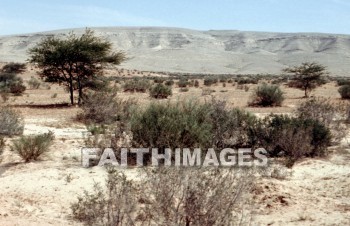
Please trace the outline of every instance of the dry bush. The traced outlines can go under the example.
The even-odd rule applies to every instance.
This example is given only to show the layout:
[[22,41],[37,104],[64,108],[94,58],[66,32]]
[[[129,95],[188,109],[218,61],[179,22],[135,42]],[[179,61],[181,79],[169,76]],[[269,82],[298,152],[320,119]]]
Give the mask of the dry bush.
[[78,120],[82,121],[88,124],[94,123],[97,124],[110,124],[122,120],[129,117],[131,109],[135,104],[135,101],[130,99],[126,100],[122,100],[117,98],[117,94],[114,90],[110,92],[91,92],[86,94],[83,98],[83,103],[81,106],[82,111],[77,116]]
[[14,140],[12,145],[11,147],[11,151],[12,151],[19,155],[25,162],[34,161],[38,160],[41,155],[47,152],[48,152],[49,148],[52,144],[54,139],[54,135],[51,131],[49,132],[44,134],[29,136],[21,136],[18,140]]
[[74,219],[82,222],[86,225],[111,225],[115,226],[130,225],[135,225],[136,220],[134,214],[137,202],[135,189],[131,181],[127,180],[125,175],[113,168],[108,168],[108,176],[105,188],[95,183],[94,189],[92,193],[85,191],[83,195],[78,197],[78,201],[72,204],[71,208]]
[[39,89],[39,88],[41,84],[41,82],[37,79],[33,77],[31,77],[31,78],[28,82],[29,87],[32,89]]
[[166,99],[167,97],[172,95],[172,91],[171,87],[158,83],[150,89],[150,96],[157,99]]
[[252,171],[248,170],[205,168],[207,169],[191,168],[160,168],[153,170],[146,170],[147,174],[146,181],[143,185],[143,190],[147,195],[141,196],[146,207],[142,209],[142,214],[140,218],[151,225],[177,225],[200,226],[233,225],[246,224],[249,219],[242,213],[244,210],[244,201],[247,200],[245,196],[251,190],[253,179]]
[[0,73],[0,92],[11,93],[12,93],[15,95],[20,95],[24,92],[26,88],[23,84],[23,80],[15,74],[9,73]]
[[132,79],[134,80],[129,80],[125,82],[123,86],[124,92],[138,92],[145,93],[150,87],[151,86],[149,80],[143,79]]
[[296,111],[296,116],[303,118],[309,118],[314,120],[318,120],[330,129],[332,134],[333,141],[337,143],[346,136],[346,127],[345,123],[347,115],[347,110],[349,106],[343,102],[339,103],[337,102],[333,102],[329,99],[323,98],[311,98],[313,99],[307,100],[300,104]]
[[90,192],[85,191],[83,195],[77,198],[79,200],[71,205],[73,217],[87,225],[174,225],[203,226],[228,225],[240,225],[249,223],[250,219],[250,213],[246,206],[248,198],[246,197],[253,185],[254,178],[252,169],[226,169],[208,168],[204,169],[190,168],[169,168],[145,169],[144,179],[138,184],[127,179],[125,175],[118,170],[113,168],[108,168],[108,177],[106,182],[106,186],[95,185],[94,191]]
[[24,126],[20,115],[18,112],[7,107],[0,107],[0,135],[9,136],[15,135],[19,135],[23,133]]

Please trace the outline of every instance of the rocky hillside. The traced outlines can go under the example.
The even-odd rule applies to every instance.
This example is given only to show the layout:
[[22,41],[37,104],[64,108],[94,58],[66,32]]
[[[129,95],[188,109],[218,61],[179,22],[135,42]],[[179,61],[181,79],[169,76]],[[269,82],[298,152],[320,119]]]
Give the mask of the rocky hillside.
[[[348,76],[350,69],[350,35],[299,33],[275,33],[232,31],[200,31],[184,29],[143,27],[139,28],[115,27],[106,28],[94,28],[97,34],[111,41],[116,49],[125,51],[130,59],[122,65],[122,67],[141,70],[201,73],[271,73],[278,74],[285,66],[298,64],[304,61],[314,61],[324,64],[334,76]],[[28,57],[27,52],[28,48],[32,47],[45,36],[56,35],[63,37],[71,30],[59,30],[57,31],[11,36],[0,36],[0,61],[4,62],[15,61],[25,61]],[[73,29],[76,34],[82,33],[85,29]]]

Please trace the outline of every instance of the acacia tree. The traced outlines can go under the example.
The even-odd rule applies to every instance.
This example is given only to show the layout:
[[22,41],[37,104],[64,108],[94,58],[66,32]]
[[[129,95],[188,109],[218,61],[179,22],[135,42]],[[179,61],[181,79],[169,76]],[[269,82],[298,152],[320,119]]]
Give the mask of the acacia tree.
[[300,66],[296,66],[283,69],[284,72],[290,73],[294,75],[294,77],[290,84],[291,86],[304,90],[306,99],[308,96],[309,98],[309,93],[310,91],[318,86],[322,85],[324,82],[323,76],[328,74],[327,70],[326,72],[326,67],[320,64],[313,62],[312,63],[308,62],[303,62]]
[[40,72],[40,76],[50,82],[54,82],[66,85],[68,87],[70,94],[70,100],[71,104],[74,104],[74,90],[78,89],[79,93],[78,104],[80,104],[82,99],[84,85],[86,81],[93,78],[97,75],[102,75],[104,66],[109,63],[117,65],[126,60],[125,52],[118,52],[112,53],[112,43],[95,36],[93,30],[86,29],[85,33],[78,37],[74,33],[70,33],[66,39],[61,39],[55,36],[45,38],[34,47],[29,50],[30,57],[28,62],[36,63],[41,70]]

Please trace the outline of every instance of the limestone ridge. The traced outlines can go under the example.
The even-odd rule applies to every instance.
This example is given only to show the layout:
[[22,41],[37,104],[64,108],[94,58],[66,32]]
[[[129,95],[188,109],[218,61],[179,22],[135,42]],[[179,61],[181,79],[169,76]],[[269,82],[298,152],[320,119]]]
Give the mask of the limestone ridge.
[[[191,73],[212,73],[216,74],[227,73],[253,74],[260,73],[268,73],[279,74],[281,69],[289,65],[295,65],[305,61],[316,61],[327,66],[332,75],[348,76],[350,69],[350,35],[307,33],[282,33],[238,31],[234,30],[226,31],[215,30],[203,31],[175,28],[147,27],[107,27],[103,28],[93,28],[98,35],[112,42],[117,49],[126,51],[130,59],[120,66],[125,68],[152,71],[186,72]],[[54,31],[20,35],[6,36],[0,36],[0,61],[5,62],[13,61],[20,62],[26,61],[28,48],[32,47],[45,36],[56,35],[63,37],[71,30],[80,35],[85,29],[68,29]]]

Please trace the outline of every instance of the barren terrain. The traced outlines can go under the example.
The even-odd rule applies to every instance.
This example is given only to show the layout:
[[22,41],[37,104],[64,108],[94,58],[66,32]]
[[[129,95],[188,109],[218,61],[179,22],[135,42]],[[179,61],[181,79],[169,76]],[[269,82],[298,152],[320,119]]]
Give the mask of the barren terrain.
[[[278,33],[235,31],[201,31],[177,28],[137,27],[107,27],[103,28],[93,28],[96,34],[112,42],[115,49],[127,52],[129,60],[122,65],[125,68],[146,71],[183,72],[217,74],[221,73],[252,74],[280,74],[282,68],[292,65],[297,65],[305,61],[315,61],[325,65],[333,75],[348,76],[350,53],[350,36],[337,34],[297,33]],[[70,30],[80,35],[85,29],[73,29],[21,35],[0,37],[0,62],[23,62],[27,60],[27,50],[45,37],[55,35],[62,37],[66,36]]]

